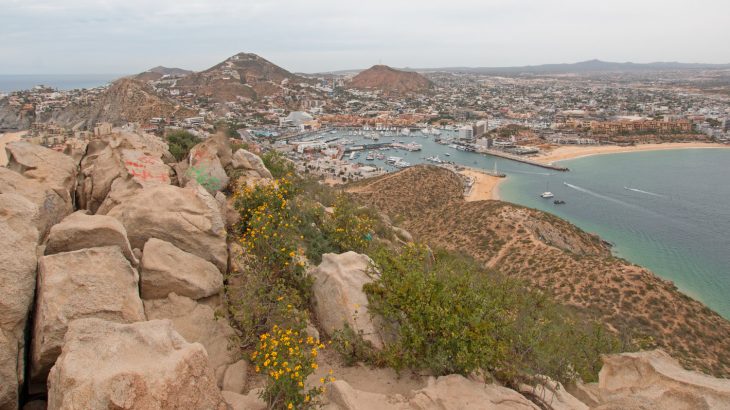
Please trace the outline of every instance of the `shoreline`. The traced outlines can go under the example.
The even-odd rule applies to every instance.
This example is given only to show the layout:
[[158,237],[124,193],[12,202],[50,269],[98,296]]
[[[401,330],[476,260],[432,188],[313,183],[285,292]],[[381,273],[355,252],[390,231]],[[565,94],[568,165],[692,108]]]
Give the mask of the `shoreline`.
[[466,168],[457,172],[461,173],[459,174],[474,178],[474,183],[469,194],[464,197],[465,201],[495,200],[499,200],[498,185],[507,178],[501,178],[489,175],[475,168]]
[[533,160],[539,162],[550,165],[562,161],[592,156],[599,155],[666,150],[695,149],[730,149],[730,145],[714,143],[687,142],[689,143],[663,143],[641,144],[633,146],[600,145],[582,146],[573,145],[569,146],[561,146],[543,155],[532,157]]

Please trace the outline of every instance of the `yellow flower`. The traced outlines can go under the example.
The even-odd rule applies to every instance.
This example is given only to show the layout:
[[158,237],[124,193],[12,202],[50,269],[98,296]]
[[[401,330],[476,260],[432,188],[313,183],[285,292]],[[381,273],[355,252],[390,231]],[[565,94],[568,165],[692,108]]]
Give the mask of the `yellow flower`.
[[320,378],[320,383],[325,383],[325,379],[324,378]]
[[287,407],[288,409],[292,409],[293,408],[293,404],[291,403],[289,403]]

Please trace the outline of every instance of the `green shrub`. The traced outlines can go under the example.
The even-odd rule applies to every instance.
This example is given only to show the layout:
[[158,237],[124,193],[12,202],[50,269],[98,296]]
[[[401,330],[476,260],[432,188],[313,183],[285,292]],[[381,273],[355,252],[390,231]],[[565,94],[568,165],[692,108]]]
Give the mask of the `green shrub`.
[[279,152],[275,150],[270,150],[261,155],[261,159],[266,167],[271,173],[274,178],[281,178],[288,175],[291,176],[294,172],[294,165]]
[[504,383],[533,382],[532,376],[542,374],[564,383],[579,377],[586,381],[594,380],[600,365],[600,353],[617,351],[619,342],[598,325],[580,323],[552,302],[546,295],[526,290],[519,282],[502,278],[484,271],[470,259],[440,251],[433,254],[423,245],[410,245],[396,253],[382,247],[371,254],[381,275],[379,279],[365,287],[370,303],[370,310],[383,316],[389,331],[396,335],[396,340],[385,347],[381,360],[395,369],[407,368],[427,370],[436,375],[456,373],[464,375],[483,369]]
[[200,139],[190,132],[183,130],[170,131],[166,136],[170,153],[179,161],[183,160],[188,154],[191,148],[200,143]]

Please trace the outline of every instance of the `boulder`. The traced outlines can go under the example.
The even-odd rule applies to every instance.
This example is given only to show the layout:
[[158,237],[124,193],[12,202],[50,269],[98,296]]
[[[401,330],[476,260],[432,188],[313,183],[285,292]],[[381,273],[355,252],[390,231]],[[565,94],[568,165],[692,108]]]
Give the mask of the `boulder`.
[[730,409],[730,380],[716,378],[682,368],[679,362],[661,350],[640,352],[609,355],[603,356],[603,366],[599,374],[599,392],[602,403],[601,408],[613,408],[622,403],[633,401],[639,404],[649,402],[662,409]]
[[519,392],[524,395],[532,398],[533,402],[540,403],[544,408],[548,408],[552,410],[589,410],[589,406],[569,393],[562,384],[542,375],[541,378],[541,383],[531,386],[523,384],[519,386]]
[[314,279],[313,288],[314,310],[322,330],[331,335],[337,330],[342,328],[346,325],[363,336],[364,340],[371,342],[374,348],[383,348],[383,339],[380,327],[376,325],[376,320],[369,314],[367,297],[363,291],[363,286],[373,281],[370,275],[371,261],[367,256],[353,252],[348,252],[341,254],[324,254],[320,265],[311,272]]
[[223,377],[222,390],[237,393],[242,393],[245,387],[247,376],[248,366],[248,362],[244,360],[239,360],[239,361],[228,366],[226,369]]
[[157,238],[171,243],[181,249],[210,261],[223,273],[227,270],[226,230],[216,201],[210,194],[200,187],[181,188],[169,185],[161,185],[138,191],[123,202],[113,207],[107,214],[118,219],[125,227],[132,247],[142,249],[149,238]]
[[226,405],[217,387],[203,347],[197,343],[188,343],[174,330],[170,322],[157,320],[130,324],[121,324],[94,318],[74,320],[69,326],[62,352],[48,377],[48,410],[76,409],[226,409]]
[[264,179],[273,179],[272,175],[265,165],[260,157],[244,149],[238,149],[233,155],[231,163],[232,168],[238,170],[253,171],[252,175],[254,175]]
[[13,410],[18,408],[19,397],[18,394],[19,390],[18,363],[18,343],[15,337],[11,335],[6,335],[4,331],[0,328],[0,410]]
[[354,388],[345,381],[339,380],[330,384],[326,393],[327,402],[322,409],[329,410],[368,410],[373,409],[396,410],[479,410],[483,409],[498,410],[540,410],[537,406],[515,391],[501,386],[472,381],[458,375],[450,375],[437,378],[430,378],[427,387],[412,392],[408,395],[410,399],[400,395],[388,395],[358,390]]
[[56,224],[73,211],[73,207],[71,203],[65,201],[60,195],[50,188],[35,180],[27,178],[20,174],[4,167],[0,167],[0,194],[15,194],[23,197],[36,206],[38,210],[38,216],[27,222],[35,225],[39,232],[40,237],[44,238],[51,226]]
[[149,319],[171,319],[174,329],[188,342],[197,342],[202,344],[207,352],[211,367],[215,371],[223,367],[220,372],[221,376],[220,384],[222,384],[225,367],[239,360],[241,355],[235,348],[230,345],[230,339],[235,335],[235,331],[230,327],[225,319],[217,319],[214,310],[208,306],[199,303],[189,298],[171,293],[166,299],[144,300],[145,313]]
[[222,391],[222,395],[227,404],[229,405],[231,410],[266,410],[268,407],[266,403],[260,398],[261,389],[254,389],[246,395],[236,393],[228,391]]
[[[220,150],[219,145],[214,139],[209,139],[191,148],[188,159],[189,165],[186,171],[185,176],[186,181],[193,180],[202,186],[211,193],[225,189],[228,185],[229,179],[225,171],[224,166],[218,154]],[[230,148],[228,148],[229,154],[230,159]]]
[[39,233],[33,221],[38,219],[38,207],[23,197],[15,194],[2,193],[0,197],[0,267],[0,409],[16,408],[18,400],[18,387],[23,383],[25,348],[25,331],[35,291],[37,258],[36,250],[39,239]]
[[128,323],[145,320],[144,310],[138,291],[138,274],[116,246],[85,249],[40,257],[39,274],[32,344],[31,378],[34,383],[43,382],[49,370],[60,353],[66,331],[69,323],[75,319],[93,317],[124,323]]
[[140,262],[133,254],[124,226],[117,219],[104,215],[90,215],[83,211],[78,211],[63,219],[60,223],[51,228],[46,245],[45,251],[46,255],[95,247],[112,246],[117,246],[125,257],[135,266]]
[[73,195],[76,185],[77,165],[72,158],[62,153],[37,145],[22,141],[7,143],[6,148],[8,159],[7,168],[22,174],[28,178],[33,179],[52,189],[67,203],[73,207]]
[[77,190],[78,201],[80,208],[102,213],[123,201],[137,190],[158,185],[169,185],[171,181],[172,168],[165,164],[160,154],[151,154],[145,151],[118,147],[114,148],[112,145],[100,146],[98,142],[94,146],[90,146],[89,153],[81,162],[81,181]]
[[140,268],[140,292],[143,299],[158,299],[165,298],[171,293],[196,299],[204,298],[219,293],[223,286],[223,276],[213,264],[195,255],[181,250],[171,243],[151,237],[144,246],[143,254]]
[[76,138],[70,138],[65,141],[63,153],[73,159],[74,163],[78,166],[83,158],[86,154],[89,142],[88,141]]

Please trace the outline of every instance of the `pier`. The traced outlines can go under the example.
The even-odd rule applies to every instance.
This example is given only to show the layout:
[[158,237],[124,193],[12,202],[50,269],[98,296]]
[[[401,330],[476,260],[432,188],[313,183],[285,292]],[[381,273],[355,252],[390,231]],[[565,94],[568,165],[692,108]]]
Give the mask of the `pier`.
[[516,155],[506,153],[501,151],[487,149],[479,151],[482,153],[527,164],[547,169],[563,172],[569,171],[569,168],[566,167],[548,164],[521,157]]

